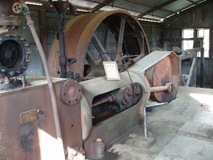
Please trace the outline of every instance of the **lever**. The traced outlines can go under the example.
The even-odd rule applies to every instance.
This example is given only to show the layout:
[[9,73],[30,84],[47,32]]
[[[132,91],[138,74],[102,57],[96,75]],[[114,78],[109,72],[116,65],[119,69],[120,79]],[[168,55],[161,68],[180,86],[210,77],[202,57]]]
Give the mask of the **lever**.
[[67,73],[67,77],[71,79],[74,79],[74,76],[72,71],[71,70],[71,65],[77,62],[77,59],[75,58],[68,58],[67,63],[68,68],[69,66],[69,71]]

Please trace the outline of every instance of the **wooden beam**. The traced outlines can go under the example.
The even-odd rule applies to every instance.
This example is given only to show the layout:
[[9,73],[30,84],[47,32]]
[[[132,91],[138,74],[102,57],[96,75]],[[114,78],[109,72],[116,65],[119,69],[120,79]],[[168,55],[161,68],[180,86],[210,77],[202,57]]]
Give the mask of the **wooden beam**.
[[195,5],[195,6],[183,11],[180,11],[178,15],[176,12],[176,14],[168,18],[165,18],[163,22],[163,23],[167,21],[175,18],[189,12],[202,6],[209,3],[210,2],[212,2],[212,0],[206,0],[205,2]]
[[138,15],[137,17],[140,18],[148,14],[160,9],[161,8],[166,6],[178,0],[170,0],[168,1],[163,3],[157,6],[156,6],[149,10],[143,13]]
[[[131,3],[137,4],[151,8],[155,7],[155,6],[144,3],[139,1],[133,0],[123,0]],[[176,13],[173,11],[161,8],[160,10],[159,8],[159,10],[171,13]]]
[[100,3],[89,11],[93,12],[92,13],[99,10],[101,8],[109,4],[115,0],[105,0],[104,2]]

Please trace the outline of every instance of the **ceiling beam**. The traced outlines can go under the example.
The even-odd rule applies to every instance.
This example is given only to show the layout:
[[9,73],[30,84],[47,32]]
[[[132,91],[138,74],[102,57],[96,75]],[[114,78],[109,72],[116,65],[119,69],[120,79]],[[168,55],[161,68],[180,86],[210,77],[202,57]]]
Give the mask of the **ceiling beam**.
[[89,11],[93,12],[92,13],[99,10],[101,8],[109,4],[115,0],[105,0],[104,2],[100,3]]
[[205,2],[195,5],[195,6],[183,11],[178,12],[178,15],[177,13],[174,15],[168,18],[166,18],[164,19],[163,23],[167,21],[178,17],[179,16],[180,16],[186,13],[198,8],[209,3],[210,2],[212,2],[212,0],[206,0]]
[[[132,11],[138,13],[143,13],[137,10],[127,8],[115,5],[112,6],[114,7],[122,9],[129,11]],[[165,18],[165,17],[153,14],[149,14],[151,15],[159,18]],[[99,3],[97,1],[91,0],[85,0],[88,1],[95,3]],[[175,13],[174,11],[173,13]],[[156,21],[158,21],[157,19]]]
[[160,9],[161,8],[166,6],[178,0],[170,0],[168,1],[163,3],[157,6],[156,6],[149,10],[143,13],[138,15],[137,17],[140,18],[148,14]]
[[197,3],[191,0],[186,0],[189,2],[193,4],[197,4]]
[[[133,0],[123,0],[131,3],[137,4],[151,8],[155,7],[155,6],[144,3],[139,1]],[[176,13],[173,11],[161,8],[160,10],[159,8],[159,10],[171,13]]]

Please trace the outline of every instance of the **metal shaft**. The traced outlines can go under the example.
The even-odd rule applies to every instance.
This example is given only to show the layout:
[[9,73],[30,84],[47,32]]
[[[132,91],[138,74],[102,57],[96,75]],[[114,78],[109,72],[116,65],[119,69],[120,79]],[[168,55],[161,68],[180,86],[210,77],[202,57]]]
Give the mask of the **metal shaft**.
[[156,92],[167,91],[169,87],[170,86],[161,86],[157,87],[150,87],[150,91],[151,93]]
[[60,77],[62,78],[66,78],[66,65],[67,59],[65,53],[65,41],[64,37],[65,39],[64,32],[64,14],[59,14],[59,25],[58,23],[59,27],[58,25],[59,29],[59,41],[60,57],[60,70],[61,68]]

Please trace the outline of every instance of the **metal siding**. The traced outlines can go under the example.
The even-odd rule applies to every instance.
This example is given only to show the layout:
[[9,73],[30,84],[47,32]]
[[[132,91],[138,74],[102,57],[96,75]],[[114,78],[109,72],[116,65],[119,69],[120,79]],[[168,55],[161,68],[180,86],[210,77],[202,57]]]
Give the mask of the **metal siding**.
[[42,63],[41,58],[36,45],[30,45],[30,50],[31,48],[32,55],[31,59],[32,59],[30,64],[28,68],[25,72],[24,74],[27,75],[43,76],[44,76],[43,64]]
[[[38,50],[30,30],[27,24],[25,16],[20,16],[21,20],[21,27],[16,31],[19,33],[27,40],[30,45],[31,51],[32,53],[31,62],[28,68],[24,73],[24,75],[31,75],[40,76],[44,75],[43,67],[39,52],[38,51]],[[30,11],[32,19],[34,22],[35,28],[39,38],[40,38],[40,34],[39,21],[38,12],[36,11]]]
[[193,4],[185,0],[179,0],[177,1],[176,1],[162,8],[166,9],[176,12],[188,7],[192,5]]
[[140,22],[142,26],[147,37],[147,39],[149,43],[150,49],[153,50],[153,48],[158,47],[162,46],[161,45],[160,38],[161,40],[161,24],[154,24],[142,22]]
[[171,13],[164,11],[160,10],[156,10],[156,12],[155,10],[153,14],[156,15],[158,15],[162,17],[166,17],[170,15]]
[[[213,70],[211,70],[213,67],[213,60],[211,59],[204,59],[204,80],[205,84],[204,85],[205,87],[209,87],[213,88],[213,80],[212,82],[213,76]],[[200,81],[200,58],[198,58],[197,63],[198,63],[197,66],[197,77],[198,83],[197,81],[198,85]]]
[[[181,33],[182,29],[187,28],[212,28],[213,26],[213,16],[212,18],[213,12],[213,2],[211,2],[192,11],[188,12],[187,13],[176,18],[168,21],[163,24],[165,29],[164,30],[163,38],[173,38],[174,34],[171,33],[174,32],[176,31],[174,30],[179,30],[179,37],[180,39],[181,37]],[[205,72],[204,77],[204,81],[207,85],[208,83],[213,89],[213,60],[211,59],[204,59],[204,68]],[[197,71],[197,75],[198,83],[199,85],[199,80],[200,68],[199,70],[200,64],[200,60],[198,59]],[[211,57],[213,57],[213,44],[210,44],[211,48],[210,58]],[[209,38],[211,38],[210,42],[213,41],[213,35]],[[176,37],[174,38],[178,38],[178,37]]]
[[132,10],[130,9],[132,9],[139,12],[144,12],[150,9],[149,7],[144,6],[137,4],[122,0],[117,0],[113,2],[113,5],[118,6]]
[[213,25],[213,16],[212,18],[213,12],[213,2],[211,2],[206,5],[202,6],[201,7],[187,13],[169,21],[165,22],[165,24],[164,24],[166,28],[185,28],[202,27],[212,27]]
[[140,2],[141,2],[148,5],[155,6],[159,5],[167,1],[169,0],[159,0],[161,1],[157,0],[148,0],[150,1],[144,0],[134,0]]
[[[58,31],[58,17],[56,13],[47,12],[45,13],[46,15],[46,19],[47,35],[48,50],[48,54],[50,50],[53,42],[56,36],[56,34]],[[65,23],[66,23],[72,18],[76,16],[69,15],[65,15]],[[66,28],[65,29],[66,31]]]

